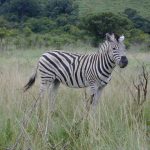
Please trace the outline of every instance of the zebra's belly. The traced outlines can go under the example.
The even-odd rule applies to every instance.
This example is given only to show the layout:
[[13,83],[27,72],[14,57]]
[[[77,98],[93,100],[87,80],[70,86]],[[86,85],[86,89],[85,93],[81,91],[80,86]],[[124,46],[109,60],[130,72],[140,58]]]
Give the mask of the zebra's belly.
[[84,81],[85,82],[77,82],[77,80],[73,79],[71,83],[70,80],[68,80],[64,82],[65,81],[60,81],[62,84],[68,86],[66,87],[75,88],[84,88],[89,86],[88,82]]
[[67,86],[67,87],[74,88],[84,88],[90,86],[88,85],[79,85],[81,86],[73,85],[69,85],[65,83],[61,83],[63,84]]

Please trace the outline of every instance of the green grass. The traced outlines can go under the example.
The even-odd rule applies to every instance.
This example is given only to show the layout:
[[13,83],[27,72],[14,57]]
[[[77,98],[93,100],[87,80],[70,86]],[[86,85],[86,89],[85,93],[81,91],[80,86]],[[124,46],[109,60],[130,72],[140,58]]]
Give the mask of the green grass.
[[86,16],[86,14],[90,13],[107,12],[111,12],[115,13],[122,12],[127,8],[132,8],[138,11],[140,15],[149,19],[150,19],[150,1],[148,0],[112,0],[91,0],[78,0],[80,13],[81,16]]
[[[50,121],[47,138],[48,138],[48,142],[45,141],[44,134],[47,114],[48,98],[47,93],[42,102],[42,106],[34,111],[30,122],[29,123],[28,128],[24,129],[24,136],[19,143],[17,149],[25,150],[30,147],[33,150],[49,150],[53,149],[60,150],[64,147],[68,150],[146,150],[150,149],[150,143],[149,139],[150,133],[150,114],[149,110],[150,106],[150,93],[148,93],[147,101],[143,106],[143,112],[141,120],[140,122],[135,118],[134,103],[129,88],[129,86],[131,90],[135,95],[135,90],[132,85],[132,78],[135,78],[139,71],[138,64],[144,62],[150,66],[150,60],[148,59],[149,53],[135,53],[128,53],[129,61],[130,62],[127,68],[121,70],[117,68],[114,70],[112,80],[103,92],[101,100],[97,108],[95,116],[91,114],[86,118],[81,121],[81,119],[85,114],[85,93],[84,89],[71,89],[61,85],[57,94],[56,107],[55,113],[51,118],[49,114]],[[29,92],[25,93],[22,92],[22,87],[26,82],[36,64],[38,59],[43,52],[39,50],[15,50],[13,51],[8,51],[1,53],[0,58],[0,150],[3,150],[11,146],[14,142],[22,126],[20,122],[24,116],[24,111],[30,107],[32,103],[38,95],[39,87],[38,79],[34,87]],[[69,46],[68,50],[73,51]],[[40,128],[36,125],[40,123]],[[85,50],[88,51],[90,47]]]

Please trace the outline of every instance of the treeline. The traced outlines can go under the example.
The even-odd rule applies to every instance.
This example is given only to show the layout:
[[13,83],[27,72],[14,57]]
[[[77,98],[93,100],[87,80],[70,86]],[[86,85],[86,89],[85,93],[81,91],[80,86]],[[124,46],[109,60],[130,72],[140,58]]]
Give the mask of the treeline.
[[125,34],[128,40],[126,40],[126,44],[128,47],[130,42],[139,43],[143,42],[147,43],[149,42],[150,26],[150,21],[138,15],[137,11],[132,9],[128,8],[123,12],[119,14],[114,14],[110,12],[106,12],[98,14],[92,14],[88,13],[86,17],[79,17],[79,10],[77,1],[73,0],[42,0],[0,0],[0,49],[7,49],[9,45],[13,45],[18,48],[25,48],[39,46],[37,47],[45,46],[43,47],[55,46],[59,47],[65,44],[70,44],[80,42],[85,42],[92,43],[95,47],[102,40],[107,32],[114,32],[120,34]]

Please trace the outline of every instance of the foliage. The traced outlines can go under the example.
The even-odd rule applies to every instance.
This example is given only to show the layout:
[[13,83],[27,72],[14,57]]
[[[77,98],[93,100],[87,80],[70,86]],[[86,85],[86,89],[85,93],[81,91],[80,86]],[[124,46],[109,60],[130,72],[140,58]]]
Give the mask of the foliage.
[[14,30],[8,30],[5,28],[0,28],[0,40],[2,41],[4,38],[12,36],[15,36],[16,34]]
[[77,5],[76,6],[73,2],[73,0],[49,0],[47,6],[46,5],[47,16],[53,18],[59,17],[58,16],[63,14],[68,15],[73,15],[78,16]]
[[2,16],[0,16],[0,26],[1,28],[4,27],[8,28],[9,26],[9,22]]
[[136,28],[140,29],[146,33],[149,33],[150,35],[150,21],[146,19],[139,15],[138,14],[136,10],[135,9],[127,8],[126,10],[125,8],[124,14],[126,14],[129,19],[134,23],[135,28]]
[[146,34],[142,31],[137,29],[132,29],[131,31],[130,29],[130,34],[129,38],[131,42],[137,43],[140,44],[145,43],[149,43],[150,41],[150,35]]
[[[139,43],[144,42],[148,43],[149,42],[148,38],[149,36],[143,32],[149,33],[149,21],[142,17],[138,15],[136,10],[130,9],[126,9],[124,13],[117,14],[117,10],[114,15],[113,13],[105,12],[109,10],[107,9],[103,10],[102,6],[106,6],[104,1],[100,6],[103,13],[97,13],[98,11],[91,15],[87,15],[93,8],[97,8],[95,2],[99,2],[99,0],[93,1],[87,0],[85,8],[88,9],[84,17],[79,17],[79,14],[82,9],[83,5],[81,1],[69,0],[41,0],[0,0],[0,32],[2,39],[3,37],[8,38],[5,43],[5,46],[14,42],[17,47],[30,47],[43,45],[48,46],[56,44],[55,46],[69,43],[73,43],[77,41],[81,41],[85,43],[91,43],[91,40],[95,46],[102,40],[107,32],[114,32],[120,34],[124,33],[127,38],[125,42],[129,46],[131,42],[135,42]],[[4,33],[9,32],[9,30],[12,35],[16,35],[14,39]],[[118,4],[117,0],[114,2],[110,2]],[[96,7],[91,7],[93,4]],[[43,39],[46,38],[46,40]]]
[[32,30],[27,26],[23,29],[23,31],[25,35],[26,36],[30,36],[32,34]]
[[1,11],[2,14],[7,14],[9,19],[13,20],[14,19],[16,21],[20,21],[26,17],[35,17],[39,15],[40,11],[40,7],[39,3],[35,0],[11,0],[10,2],[8,1],[5,2],[1,7],[2,10]]
[[128,19],[125,17],[120,15],[116,15],[108,12],[109,13],[92,14],[88,15],[87,17],[83,19],[83,28],[85,28],[91,35],[95,37],[96,42],[98,42],[98,39],[102,39],[104,38],[106,33],[108,32],[111,33],[113,32],[119,34],[125,33],[129,30],[133,28],[132,22]]
[[24,25],[25,26],[31,29],[33,32],[38,33],[44,33],[48,32],[57,27],[55,22],[52,20],[46,17],[42,17],[44,18],[38,18],[40,19],[35,18],[31,18],[26,21]]

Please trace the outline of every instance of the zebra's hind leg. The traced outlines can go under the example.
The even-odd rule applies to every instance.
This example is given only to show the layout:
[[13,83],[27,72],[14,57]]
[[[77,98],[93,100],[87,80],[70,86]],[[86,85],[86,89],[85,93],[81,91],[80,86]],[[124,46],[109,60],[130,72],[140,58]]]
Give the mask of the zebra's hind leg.
[[47,108],[47,116],[45,128],[45,139],[47,142],[48,139],[47,138],[48,130],[50,125],[49,116],[50,118],[55,110],[55,101],[56,93],[60,84],[61,83],[57,80],[54,80],[54,81],[51,86],[49,90],[50,90],[49,93],[49,98]]
[[[45,106],[48,107],[49,107],[49,100],[43,98],[45,98],[46,91],[52,86],[52,85],[54,81],[54,78],[50,77],[45,77],[41,75],[40,88],[40,93],[39,91],[40,95],[40,98],[37,109],[36,110],[37,121],[39,130],[41,131],[41,135],[44,136],[43,132],[45,132],[45,129],[43,127],[46,125],[43,125],[43,121],[45,120],[45,116],[47,118],[45,115]],[[46,115],[48,115],[49,114],[48,109],[50,108],[46,108]],[[47,100],[47,104],[45,105],[43,105],[43,102],[45,102],[45,100]]]
[[58,89],[58,88],[60,84],[60,82],[56,79],[55,79],[52,85],[49,90],[49,95],[50,107],[50,111],[53,113],[55,110],[55,106],[56,96]]

